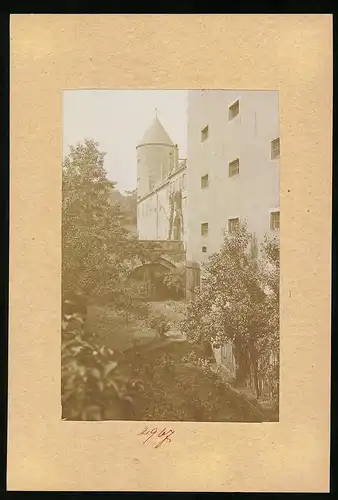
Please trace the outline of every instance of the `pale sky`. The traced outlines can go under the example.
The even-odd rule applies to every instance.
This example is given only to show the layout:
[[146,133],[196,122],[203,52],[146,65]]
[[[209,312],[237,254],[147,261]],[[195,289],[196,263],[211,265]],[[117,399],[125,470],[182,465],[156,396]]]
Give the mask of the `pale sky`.
[[155,115],[155,107],[158,111],[158,117],[164,127],[174,143],[178,145],[180,158],[186,158],[186,133],[187,91],[181,90],[74,90],[63,92],[63,157],[69,152],[69,145],[76,145],[77,141],[83,142],[85,138],[92,139],[99,143],[99,150],[106,153],[104,165],[109,179],[118,183],[117,188],[122,191],[135,189],[137,177],[136,170],[136,146],[151,123]]

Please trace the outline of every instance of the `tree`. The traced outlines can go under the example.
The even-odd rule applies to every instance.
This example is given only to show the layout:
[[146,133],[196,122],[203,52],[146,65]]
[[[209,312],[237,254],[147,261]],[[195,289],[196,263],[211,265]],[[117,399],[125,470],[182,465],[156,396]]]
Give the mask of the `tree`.
[[64,290],[81,290],[86,296],[107,297],[111,300],[117,299],[121,304],[121,297],[126,291],[124,284],[129,274],[134,261],[138,259],[143,262],[149,260],[153,247],[151,243],[139,242],[135,236],[131,234],[127,226],[130,222],[130,213],[125,214],[118,203],[113,199],[112,194],[115,184],[107,179],[104,163],[105,153],[99,151],[98,144],[92,140],[85,140],[83,144],[79,143],[71,147],[70,151],[63,164],[62,219],[62,282]]
[[163,281],[164,285],[167,287],[168,291],[179,298],[184,297],[185,289],[185,266],[179,265],[168,272],[164,274]]
[[119,368],[114,352],[100,342],[95,342],[95,333],[84,329],[83,322],[87,309],[87,299],[94,297],[108,300],[118,312],[124,312],[127,321],[130,313],[136,306],[138,315],[147,315],[145,308],[140,310],[135,287],[128,280],[131,268],[135,260],[147,261],[151,258],[153,246],[149,243],[140,242],[128,231],[132,209],[124,211],[112,195],[115,184],[107,179],[104,163],[105,154],[99,151],[97,143],[92,140],[87,140],[70,148],[70,154],[65,158],[63,166],[62,219],[62,286],[63,290],[62,355],[62,400],[63,418],[78,420],[116,418],[131,418],[133,411],[132,395],[136,388],[135,383],[128,381]]
[[123,214],[123,226],[135,235],[137,231],[137,193],[136,189],[131,191],[126,191],[123,196],[117,189],[113,189],[111,198],[113,202],[118,203]]
[[166,333],[170,330],[171,325],[168,319],[164,314],[154,311],[148,316],[147,321],[150,327],[156,331],[158,337],[162,339],[164,338]]
[[181,327],[191,342],[203,342],[218,347],[230,340],[234,345],[237,368],[237,379],[240,383],[252,370],[257,396],[261,395],[258,380],[259,371],[268,370],[261,361],[271,353],[277,354],[279,330],[278,326],[279,314],[279,257],[278,244],[266,239],[263,243],[262,253],[259,259],[253,258],[250,247],[252,236],[248,231],[246,224],[240,224],[233,234],[224,232],[223,244],[219,252],[212,255],[205,267],[201,277],[201,287],[194,300],[188,303],[186,317]]

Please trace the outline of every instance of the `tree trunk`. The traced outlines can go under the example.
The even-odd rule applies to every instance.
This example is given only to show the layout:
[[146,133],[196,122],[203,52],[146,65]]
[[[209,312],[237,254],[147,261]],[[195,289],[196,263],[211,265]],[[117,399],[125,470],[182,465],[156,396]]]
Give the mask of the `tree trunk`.
[[244,348],[242,340],[240,336],[236,336],[234,342],[234,352],[236,364],[236,385],[240,385],[246,382],[248,375],[249,370],[248,359],[248,354],[245,348]]
[[250,362],[252,368],[253,376],[254,387],[255,389],[257,400],[261,396],[258,377],[258,354],[256,349],[254,345],[253,344],[252,340],[249,340],[248,347],[249,348]]

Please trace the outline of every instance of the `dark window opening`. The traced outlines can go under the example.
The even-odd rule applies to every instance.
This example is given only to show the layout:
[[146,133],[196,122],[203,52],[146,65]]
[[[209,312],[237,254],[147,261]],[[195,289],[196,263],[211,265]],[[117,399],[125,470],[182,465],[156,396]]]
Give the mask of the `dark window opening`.
[[239,225],[239,218],[233,218],[228,220],[228,232],[230,233],[234,233],[238,227]]
[[239,168],[240,166],[239,159],[237,159],[229,163],[229,177],[231,177],[239,174]]
[[207,222],[205,223],[201,223],[201,234],[202,236],[206,236],[208,233],[208,224]]
[[209,135],[209,130],[207,125],[201,132],[201,142],[203,142],[207,139]]
[[207,174],[201,177],[201,188],[205,188],[208,187],[209,183],[208,176],[208,174]]
[[239,100],[236,101],[236,102],[229,107],[229,120],[231,120],[237,116],[238,114],[239,116]]

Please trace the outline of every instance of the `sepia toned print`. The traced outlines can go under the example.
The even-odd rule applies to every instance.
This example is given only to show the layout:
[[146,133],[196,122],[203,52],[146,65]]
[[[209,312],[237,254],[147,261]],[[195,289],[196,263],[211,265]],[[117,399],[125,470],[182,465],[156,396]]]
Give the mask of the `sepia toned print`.
[[278,91],[201,90],[181,91],[98,91],[64,91],[64,139],[62,201],[62,418],[66,420],[103,420],[259,422],[279,421],[279,303],[280,153]]

